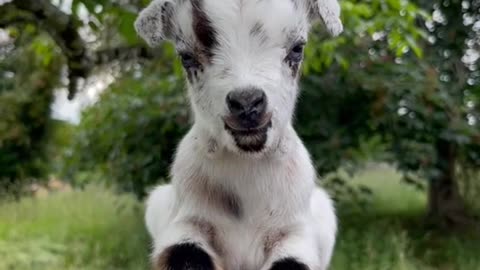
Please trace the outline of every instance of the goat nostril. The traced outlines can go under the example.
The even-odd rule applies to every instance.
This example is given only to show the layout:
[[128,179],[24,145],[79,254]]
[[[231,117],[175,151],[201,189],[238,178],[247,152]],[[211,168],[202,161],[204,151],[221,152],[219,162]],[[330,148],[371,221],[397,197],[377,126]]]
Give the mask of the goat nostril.
[[262,95],[262,96],[255,100],[252,106],[253,109],[261,109],[259,110],[263,109],[263,108],[265,104],[265,94]]
[[229,94],[227,97],[227,103],[228,107],[232,113],[238,112],[242,112],[244,109],[244,107],[242,103],[233,97],[233,96]]
[[238,90],[230,92],[227,96],[226,100],[228,108],[232,114],[238,117],[243,118],[247,117],[248,118],[252,117],[256,118],[265,111],[266,107],[266,97],[265,92],[257,89],[250,89],[246,90]]

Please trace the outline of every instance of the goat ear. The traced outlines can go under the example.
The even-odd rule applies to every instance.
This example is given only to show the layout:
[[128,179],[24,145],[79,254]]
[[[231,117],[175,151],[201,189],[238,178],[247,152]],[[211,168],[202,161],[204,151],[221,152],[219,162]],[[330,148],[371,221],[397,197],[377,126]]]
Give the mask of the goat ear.
[[342,22],[340,18],[341,10],[338,0],[309,0],[311,3],[313,11],[316,17],[320,17],[324,24],[328,32],[333,36],[337,36],[343,32],[343,26]]
[[138,35],[146,41],[150,47],[154,47],[159,45],[164,40],[172,39],[174,35],[174,31],[175,3],[171,0],[154,0],[141,12],[135,22],[135,28]]

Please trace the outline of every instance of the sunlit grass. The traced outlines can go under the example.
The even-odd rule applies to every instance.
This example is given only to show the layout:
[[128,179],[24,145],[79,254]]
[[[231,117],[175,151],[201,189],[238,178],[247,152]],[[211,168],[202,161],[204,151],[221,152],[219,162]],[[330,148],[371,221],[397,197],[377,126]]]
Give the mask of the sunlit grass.
[[382,165],[366,171],[360,172],[353,177],[350,181],[350,184],[356,186],[365,186],[372,190],[372,194],[370,199],[371,213],[377,215],[387,215],[391,214],[398,217],[413,216],[420,215],[425,211],[427,200],[426,194],[425,192],[414,187],[414,186],[405,184],[402,180],[402,176],[400,173],[389,167]]
[[101,188],[86,188],[88,190],[54,195],[44,199],[27,198],[15,203],[5,203],[0,206],[0,269],[115,269],[147,269],[147,259],[148,239],[143,227],[142,206],[129,196],[118,196]]

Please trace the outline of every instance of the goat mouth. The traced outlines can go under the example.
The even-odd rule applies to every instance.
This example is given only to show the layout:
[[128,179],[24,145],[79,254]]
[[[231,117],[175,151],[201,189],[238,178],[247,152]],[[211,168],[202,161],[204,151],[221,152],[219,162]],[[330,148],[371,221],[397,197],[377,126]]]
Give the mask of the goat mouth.
[[246,128],[239,125],[235,119],[228,117],[224,117],[225,128],[232,136],[238,148],[246,152],[259,152],[263,150],[267,141],[267,134],[268,130],[272,127],[272,113],[267,113],[261,120],[258,125],[252,128]]
[[229,131],[233,135],[248,136],[252,136],[261,133],[266,133],[272,125],[272,113],[270,112],[264,115],[260,120],[256,126],[250,127],[245,127],[240,124],[234,117],[229,116],[223,118],[225,126],[225,129]]

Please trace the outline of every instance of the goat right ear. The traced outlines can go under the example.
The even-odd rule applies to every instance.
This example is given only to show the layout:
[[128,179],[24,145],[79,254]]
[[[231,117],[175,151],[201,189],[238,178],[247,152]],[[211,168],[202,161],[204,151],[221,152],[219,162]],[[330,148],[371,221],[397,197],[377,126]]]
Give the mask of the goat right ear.
[[315,17],[319,16],[323,22],[328,32],[333,36],[337,36],[343,32],[343,25],[340,17],[341,9],[340,5],[338,0],[309,0],[313,10],[313,12],[316,16]]
[[139,36],[147,42],[149,46],[154,47],[159,45],[164,40],[172,39],[174,35],[174,30],[175,4],[173,0],[155,0],[141,12],[135,22],[135,29]]

